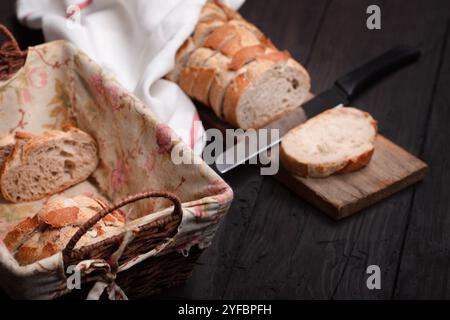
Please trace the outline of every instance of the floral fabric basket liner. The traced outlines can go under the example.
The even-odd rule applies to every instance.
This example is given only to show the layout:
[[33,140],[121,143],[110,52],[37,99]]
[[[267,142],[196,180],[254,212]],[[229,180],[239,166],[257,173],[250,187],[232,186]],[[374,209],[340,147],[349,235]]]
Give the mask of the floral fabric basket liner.
[[[175,165],[171,160],[171,151],[174,146],[180,147],[184,154],[195,157],[191,150],[180,141],[169,127],[159,122],[151,112],[138,99],[128,92],[110,75],[86,55],[66,41],[57,41],[30,48],[24,65],[7,80],[0,81],[0,134],[19,131],[37,133],[50,129],[58,129],[64,124],[71,123],[93,136],[98,143],[100,164],[93,175],[95,182],[90,179],[65,191],[63,195],[72,196],[82,193],[101,194],[113,201],[145,191],[166,191],[174,194],[182,201],[182,219],[174,236],[166,239],[151,250],[136,255],[116,268],[119,278],[121,272],[127,270],[149,258],[176,252],[187,254],[194,245],[204,249],[210,244],[221,218],[226,214],[233,196],[232,189],[199,158],[194,164]],[[0,285],[11,297],[34,299],[54,299],[69,292],[62,252],[28,266],[19,266],[2,241],[0,240]],[[131,231],[172,213],[171,203],[165,199],[147,199],[128,205],[124,210],[135,218],[117,233],[129,235]],[[42,207],[45,200],[35,202],[15,204],[0,200],[0,239],[4,237],[5,233],[20,220],[33,215]],[[124,294],[114,283],[97,282],[89,296],[98,298],[105,287],[110,289],[110,297]],[[87,274],[90,268],[111,269],[106,261],[88,260],[79,264],[78,268]],[[94,241],[101,241],[113,235],[107,234]],[[123,236],[129,242],[134,241],[129,237]]]

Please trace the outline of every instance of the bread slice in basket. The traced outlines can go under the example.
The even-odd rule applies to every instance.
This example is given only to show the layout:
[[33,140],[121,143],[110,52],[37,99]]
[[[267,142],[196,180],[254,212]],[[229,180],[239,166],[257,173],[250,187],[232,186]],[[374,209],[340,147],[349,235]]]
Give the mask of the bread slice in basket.
[[[68,198],[60,196],[52,197],[40,211],[32,217],[27,218],[19,223],[10,231],[6,235],[4,239],[4,243],[13,255],[20,265],[27,265],[50,256],[62,250],[67,244],[70,239],[82,225],[108,204],[105,199],[93,199],[83,195],[72,198]],[[123,212],[118,209],[102,219],[83,236],[80,240],[79,245],[83,245],[87,244],[103,235],[116,230],[124,225],[125,219]]]
[[38,200],[66,189],[88,178],[98,165],[98,159],[96,142],[91,136],[74,127],[67,127],[65,131],[53,130],[47,131],[40,135],[33,136],[29,139],[21,139],[16,141],[13,151],[5,161],[0,174],[0,189],[4,198],[12,202],[21,202]]
[[281,160],[285,168],[295,174],[304,177],[323,178],[338,173],[346,173],[355,171],[360,169],[368,164],[374,152],[374,144],[377,133],[377,123],[370,114],[351,107],[340,107],[326,111],[292,130],[283,138],[281,146]]
[[2,167],[6,160],[10,155],[13,152],[15,145],[16,142],[13,134],[7,134],[0,137],[0,168]]

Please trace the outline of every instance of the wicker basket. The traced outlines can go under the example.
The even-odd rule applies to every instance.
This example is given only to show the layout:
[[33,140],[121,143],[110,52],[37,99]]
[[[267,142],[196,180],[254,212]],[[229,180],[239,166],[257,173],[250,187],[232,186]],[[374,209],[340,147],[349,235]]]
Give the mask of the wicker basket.
[[[27,52],[21,51],[17,43],[7,29],[1,25],[0,29],[9,39],[0,49],[0,132],[26,131],[36,133],[48,128],[58,128],[70,121],[92,135],[98,142],[101,164],[94,174],[95,181],[87,181],[64,192],[68,197],[85,192],[98,192],[110,199],[115,205],[102,210],[78,230],[62,252],[28,266],[19,266],[0,239],[0,285],[12,298],[52,299],[64,296],[98,298],[106,292],[110,299],[141,298],[155,294],[166,288],[181,284],[190,276],[195,262],[204,248],[209,245],[221,219],[226,214],[232,199],[232,191],[226,183],[192,153],[167,126],[159,122],[138,99],[128,92],[112,77],[76,48],[63,40],[28,48]],[[100,219],[113,210],[124,207],[134,217],[124,228],[101,237],[91,244],[81,247],[76,244],[81,236]],[[11,204],[0,201],[0,234],[25,217],[33,215],[42,205],[43,201],[24,204]],[[169,156],[174,147],[195,160],[193,164],[174,165]],[[74,271],[80,272],[82,283],[81,290],[71,290],[67,283]]]

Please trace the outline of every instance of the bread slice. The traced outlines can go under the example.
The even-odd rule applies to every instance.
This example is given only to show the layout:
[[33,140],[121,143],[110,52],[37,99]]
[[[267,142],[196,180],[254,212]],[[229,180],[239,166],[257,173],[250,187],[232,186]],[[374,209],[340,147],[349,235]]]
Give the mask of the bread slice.
[[226,89],[232,81],[236,75],[235,72],[230,71],[226,70],[216,72],[214,78],[210,87],[209,98],[209,104],[211,108],[212,108],[214,112],[220,119],[225,120],[223,112],[223,102],[226,90]]
[[203,103],[208,103],[208,97],[209,87],[214,74],[214,69],[204,67],[209,59],[215,54],[215,50],[201,47],[203,48],[196,48],[192,54],[191,54],[185,67],[181,71],[179,79],[179,84],[185,93],[197,100]]
[[7,233],[3,240],[7,248],[12,252],[14,252],[20,246],[25,242],[29,240],[33,234],[37,231],[40,225],[39,217],[34,216],[33,217],[29,217],[23,220],[16,225],[11,231]]
[[342,107],[329,110],[311,119],[290,131],[282,140],[280,157],[283,165],[288,171],[303,177],[324,178],[337,173],[346,173],[355,171],[360,169],[368,164],[374,152],[374,144],[377,133],[377,123],[370,114],[352,107]]
[[[4,239],[4,243],[13,255],[20,265],[27,265],[53,255],[62,250],[81,225],[82,225],[108,204],[105,199],[94,199],[81,195],[73,198],[67,198],[60,196],[54,197],[49,200],[43,208],[32,217],[27,218],[15,226],[11,231],[7,233]],[[117,210],[102,219],[80,239],[78,246],[86,245],[97,238],[107,233],[115,231],[124,225],[125,217],[122,211]]]
[[226,121],[237,127],[245,129],[262,127],[289,111],[300,105],[307,99],[310,89],[310,77],[303,67],[283,52],[275,52],[257,57],[255,62],[252,62],[245,73],[239,75],[227,89],[223,104],[223,108]]
[[98,164],[97,146],[92,137],[76,128],[70,127],[66,131],[50,130],[27,141],[17,141],[13,152],[6,161],[0,173],[0,189],[4,198],[12,202],[32,201],[40,199],[64,190],[86,179],[96,168]]
[[13,134],[7,134],[0,137],[0,168],[2,167],[6,160],[10,155],[13,152],[15,145],[16,142]]

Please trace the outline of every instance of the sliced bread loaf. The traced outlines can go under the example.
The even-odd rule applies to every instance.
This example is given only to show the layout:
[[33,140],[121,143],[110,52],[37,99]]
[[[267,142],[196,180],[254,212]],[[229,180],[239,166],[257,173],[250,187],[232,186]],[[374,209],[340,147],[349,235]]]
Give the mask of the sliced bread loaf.
[[[57,197],[51,198],[46,204],[35,216],[25,219],[14,227],[11,231],[7,233],[4,239],[4,243],[19,263],[21,265],[26,265],[53,255],[62,250],[81,225],[82,225],[102,209],[107,204],[106,200],[94,199],[81,195],[73,198]],[[103,218],[80,239],[79,246],[85,245],[106,233],[114,231],[124,225],[125,217],[121,211],[117,210]]]
[[98,164],[97,146],[92,137],[78,129],[70,126],[66,131],[53,130],[45,132],[30,139],[17,141],[12,154],[6,160],[0,174],[0,189],[4,198],[12,202],[32,201],[37,200],[64,190],[86,179],[96,168]]
[[346,173],[358,170],[368,164],[374,151],[374,143],[377,133],[377,122],[367,113],[351,107],[342,107],[329,110],[311,119],[290,131],[282,140],[280,157],[284,167],[295,174],[305,177],[324,178],[336,173]]
[[279,51],[264,35],[258,28],[246,21],[235,11],[225,6],[219,1],[208,1],[201,13],[199,21],[193,34],[180,49],[177,55],[175,70],[167,77],[178,82],[181,88],[192,98],[212,108],[216,115],[235,126],[245,129],[262,127],[292,109],[300,105],[307,99],[310,89],[310,79],[308,74],[302,66],[290,57],[288,53]]

